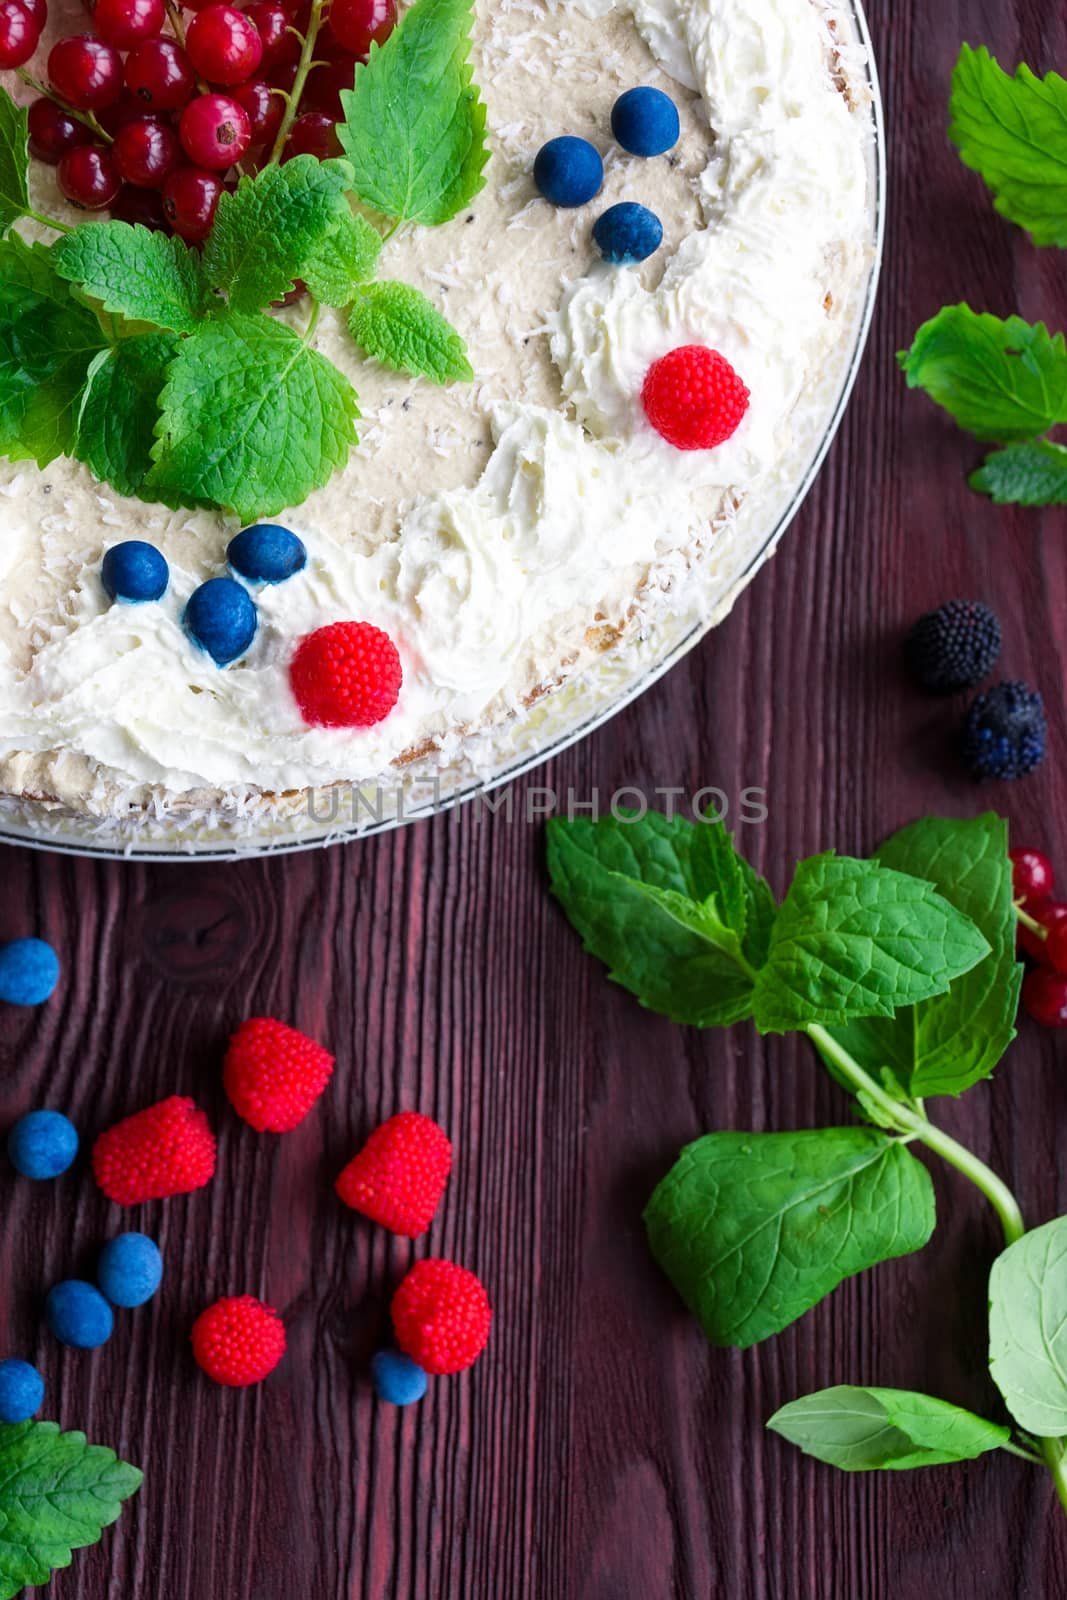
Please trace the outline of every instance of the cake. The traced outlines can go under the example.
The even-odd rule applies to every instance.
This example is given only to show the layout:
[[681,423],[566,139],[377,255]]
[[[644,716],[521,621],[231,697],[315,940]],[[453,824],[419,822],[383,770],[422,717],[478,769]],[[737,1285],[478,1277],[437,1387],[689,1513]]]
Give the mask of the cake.
[[[259,628],[246,654],[222,668],[191,638],[182,618],[196,586],[227,571],[227,548],[243,520],[214,509],[175,509],[119,493],[78,460],[0,461],[0,793],[11,817],[42,834],[109,841],[290,840],[352,826],[324,796],[412,783],[437,792],[498,775],[510,756],[574,729],[602,699],[625,692],[639,664],[720,615],[758,564],[826,429],[856,337],[872,263],[872,105],[851,15],[814,0],[476,0],[470,62],[487,112],[486,186],[444,226],[401,226],[384,244],[380,276],[416,286],[446,314],[467,344],[474,380],[438,386],[362,358],[337,311],[324,307],[311,338],[359,392],[359,444],[326,483],[270,520],[295,531],[308,551],[306,565],[283,583],[253,586]],[[309,726],[289,681],[294,649],[313,631],[345,619],[371,623],[395,643],[404,675],[396,705],[372,726]],[[713,448],[679,450],[651,425],[641,400],[649,367],[670,351],[694,345],[722,353],[749,393],[737,431]],[[604,155],[604,188],[585,206],[556,207],[537,192],[532,175],[538,149],[559,135],[586,139]],[[662,89],[679,110],[680,138],[654,160],[626,153],[612,139],[612,106],[634,85]],[[169,588],[157,603],[114,604],[100,579],[108,548],[133,538],[156,545],[169,563]],[[663,245],[639,264],[601,260],[591,230],[606,208],[627,201],[649,207],[663,223]],[[68,223],[83,221],[56,190],[54,168],[32,164],[33,209]],[[42,45],[77,26],[61,0]],[[19,225],[25,237],[54,238],[32,222]],[[276,314],[302,326],[299,305]]]

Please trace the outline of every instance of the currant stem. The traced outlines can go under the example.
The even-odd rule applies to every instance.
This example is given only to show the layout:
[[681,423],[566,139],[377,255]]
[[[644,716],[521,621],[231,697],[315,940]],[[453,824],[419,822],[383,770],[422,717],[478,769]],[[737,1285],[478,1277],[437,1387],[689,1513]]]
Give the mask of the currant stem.
[[1037,937],[1043,940],[1048,937],[1048,929],[1036,919],[1024,910],[1021,905],[1016,904],[1015,909],[1017,920]]
[[16,74],[41,97],[46,98],[61,108],[70,117],[91,129],[97,137],[107,144],[113,144],[113,136],[106,131],[92,112],[81,111],[69,105],[45,83],[38,79],[24,68],[16,68]]
[[280,160],[293,125],[308,77],[315,60],[314,51],[323,18],[324,0],[312,0],[310,16],[306,33],[303,38],[300,59],[288,101],[267,165],[277,164]]
[[186,32],[180,9],[174,0],[164,0],[166,12],[177,43],[184,49],[186,45]]

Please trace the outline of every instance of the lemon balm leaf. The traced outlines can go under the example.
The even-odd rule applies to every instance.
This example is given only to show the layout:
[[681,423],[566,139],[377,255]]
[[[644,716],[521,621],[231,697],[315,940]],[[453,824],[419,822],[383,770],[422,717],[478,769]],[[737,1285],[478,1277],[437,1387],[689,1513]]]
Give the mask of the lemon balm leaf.
[[6,90],[0,88],[0,234],[6,233],[15,221],[27,214],[29,208],[28,185],[28,115],[26,109],[16,104]]
[[203,319],[203,293],[198,254],[178,238],[120,221],[82,224],[51,247],[57,272],[110,312],[175,332],[192,332]]
[[134,336],[100,353],[91,364],[80,403],[74,453],[89,466],[93,473],[125,495],[138,495],[153,464],[151,455],[160,394],[168,366],[180,348],[176,335],[158,332]]
[[349,316],[349,327],[353,337],[363,351],[394,370],[425,376],[440,385],[453,381],[469,381],[473,375],[463,339],[447,320],[420,291],[404,283],[387,281],[363,285],[358,291]]
[[376,269],[381,249],[381,236],[361,214],[352,212],[346,204],[332,233],[325,237],[303,264],[301,274],[311,294],[320,302],[339,308],[349,305],[357,286],[372,278]]
[[960,305],[947,306],[917,330],[911,349],[898,355],[909,388],[920,388],[951,414],[958,424],[980,440],[1007,443],[1031,439],[1067,418],[1067,347],[1062,334],[1051,335],[1043,323],[1031,324],[1014,315],[1004,319]]

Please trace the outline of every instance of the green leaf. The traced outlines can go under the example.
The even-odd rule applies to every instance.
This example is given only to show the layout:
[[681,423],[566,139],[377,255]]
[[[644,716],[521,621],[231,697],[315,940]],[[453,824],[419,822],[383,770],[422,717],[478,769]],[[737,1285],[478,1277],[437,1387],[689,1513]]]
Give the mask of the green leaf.
[[484,187],[483,169],[489,157],[485,139],[485,112],[467,60],[470,42],[472,0],[416,0],[384,46],[372,45],[368,63],[356,69],[353,89],[340,93],[345,120],[338,125],[337,134],[354,170],[354,191],[364,203],[388,217],[433,225],[449,221]]
[[360,287],[349,316],[350,333],[363,351],[394,370],[426,376],[439,385],[452,381],[469,381],[473,376],[463,339],[447,320],[420,291],[404,283],[385,281]]
[[689,1145],[655,1191],[644,1214],[652,1253],[697,1317],[713,1345],[746,1347],[781,1331],[851,1275],[887,1259],[916,1251],[927,1242],[935,1223],[933,1188],[927,1171],[902,1144],[872,1129],[854,1127],[789,1133],[713,1133]]
[[838,1385],[803,1397],[780,1408],[768,1421],[767,1427],[819,1460],[846,1471],[901,1470],[971,1460],[1010,1441],[1010,1430],[937,1398],[899,1389]]
[[953,980],[976,965],[989,951],[988,943],[974,925],[925,882],[875,864],[828,853],[801,862],[774,925],[768,957],[756,980],[753,1015],[761,1032],[783,1032],[812,1023],[836,1024],[854,1016],[891,1016],[898,1008],[947,990]]
[[106,311],[176,332],[193,332],[203,320],[203,291],[198,254],[178,238],[119,220],[81,225],[52,246],[58,275],[78,285],[88,296],[101,303]]
[[990,954],[953,982],[948,992],[898,1010],[892,1018],[857,1019],[834,1030],[835,1038],[870,1072],[888,1067],[905,1093],[912,1096],[957,1095],[990,1074],[1015,1035],[1014,1023],[1023,971],[1015,956],[1016,925],[1006,822],[991,811],[971,821],[928,817],[898,832],[882,845],[875,857],[881,865],[930,882],[960,912],[974,923],[990,946]]
[[235,192],[222,194],[214,224],[203,251],[203,277],[210,290],[225,294],[234,311],[255,312],[284,297],[327,238],[341,225],[344,212],[351,214],[343,192],[351,183],[351,170],[343,160],[322,160],[303,154],[280,166],[266,166],[256,177],[243,176]]
[[990,1276],[989,1356],[991,1373],[1013,1417],[1023,1428],[1038,1437],[1060,1437],[1067,1434],[1067,1216],[1030,1231],[1006,1249],[994,1262]]
[[171,333],[149,333],[125,339],[115,347],[101,352],[90,366],[78,416],[74,454],[88,465],[94,474],[127,496],[141,495],[145,478],[153,466],[151,454],[159,412],[159,401],[168,366],[177,353],[181,342]]
[[356,439],[354,420],[358,415],[355,392],[339,370],[304,344],[287,326],[271,317],[237,314],[206,324],[183,342],[167,373],[153,454],[155,465],[145,481],[146,491],[229,510],[246,521],[299,504],[344,464]]
[[1036,244],[1067,246],[1067,82],[1054,71],[1041,80],[1025,65],[1019,65],[1014,77],[1007,75],[985,47],[975,50],[964,43],[953,75],[950,135],[967,167],[979,173],[996,196],[995,208],[1002,216],[1028,230]]
[[1026,506],[1067,505],[1067,448],[1046,439],[1011,445],[992,454],[968,479],[971,487],[990,496],[996,504],[1018,504]]
[[12,1600],[24,1587],[47,1583],[53,1570],[70,1566],[73,1550],[97,1543],[104,1528],[115,1522],[121,1513],[122,1502],[136,1492],[142,1481],[141,1471],[118,1459],[112,1450],[88,1444],[80,1432],[62,1433],[53,1422],[29,1422],[17,1425],[0,1425],[0,1600]]
[[962,304],[946,307],[917,330],[911,349],[898,355],[910,388],[921,388],[952,415],[960,426],[982,440],[1005,443],[1032,438],[1067,418],[1067,348],[1062,334],[1050,335],[1043,322],[1031,325],[1016,315],[1004,320]]
[[764,959],[775,906],[768,886],[738,854],[721,822],[695,823],[650,812],[640,818],[567,821],[559,817],[548,822],[548,861],[553,890],[588,950],[609,965],[612,978],[634,993],[643,1004],[676,1020],[701,1026],[724,1026],[751,1014],[752,979],[735,959],[739,947],[749,967],[758,967]]
[[372,278],[376,270],[381,248],[381,236],[361,214],[354,213],[345,205],[337,226],[303,263],[302,276],[313,296],[321,302],[336,307],[345,307],[351,302],[356,286]]
[[73,299],[69,285],[56,274],[53,253],[40,244],[28,245],[15,233],[0,243],[0,453],[14,460],[32,459],[41,467],[72,451],[79,400],[89,366],[106,342],[97,317]]
[[28,187],[28,114],[25,108],[17,105],[6,90],[0,87],[0,234],[5,234],[15,221],[26,214],[29,208]]

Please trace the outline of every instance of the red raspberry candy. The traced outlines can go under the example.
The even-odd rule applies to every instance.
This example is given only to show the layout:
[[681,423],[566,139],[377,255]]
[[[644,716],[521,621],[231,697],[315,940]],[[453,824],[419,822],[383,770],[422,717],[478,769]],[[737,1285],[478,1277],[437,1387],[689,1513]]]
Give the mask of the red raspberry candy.
[[750,394],[731,364],[720,354],[704,346],[692,345],[677,348],[653,363],[647,372],[641,395],[647,420],[670,443],[680,450],[710,449],[728,440],[736,430],[748,409]]
[[397,1346],[431,1375],[455,1374],[469,1367],[481,1353],[489,1337],[492,1313],[485,1287],[471,1271],[443,1259],[427,1259],[416,1264],[403,1279],[392,1300],[391,1310]]
[[373,1132],[363,1148],[344,1169],[336,1183],[337,1193],[347,1205],[397,1234],[413,1238],[428,1230],[451,1172],[452,1146],[445,1132],[428,1117],[412,1112],[403,1112],[393,1116]]
[[325,1088],[333,1072],[334,1057],[307,1035],[273,1018],[257,1017],[246,1020],[232,1037],[224,1062],[224,1087],[236,1113],[258,1131],[287,1132],[297,1127],[307,1116]]
[[96,1184],[115,1203],[126,1206],[191,1192],[205,1185],[215,1173],[216,1143],[204,1112],[189,1097],[173,1096],[125,1119],[97,1137],[91,1156]]
[[304,719],[308,724],[331,727],[366,727],[381,721],[397,703],[403,675],[399,655],[391,639],[381,630],[366,622],[338,622],[318,629],[300,640],[290,667],[290,682]]
[[221,1385],[243,1387],[262,1381],[276,1368],[286,1351],[287,1343],[284,1326],[276,1311],[249,1294],[238,1297],[223,1297],[202,1312],[192,1326],[191,1337],[195,1359],[206,1374]]

